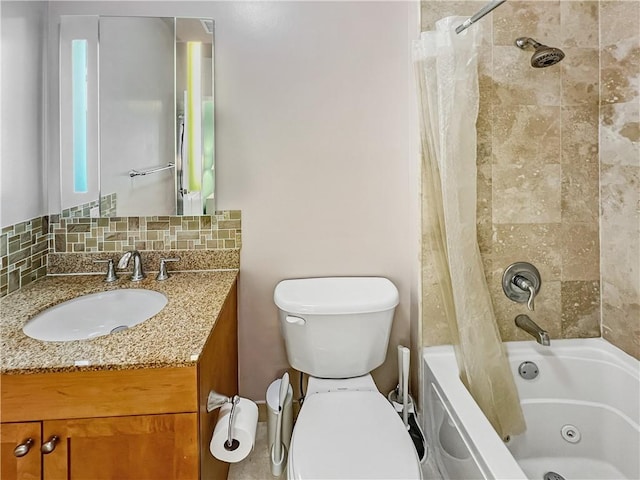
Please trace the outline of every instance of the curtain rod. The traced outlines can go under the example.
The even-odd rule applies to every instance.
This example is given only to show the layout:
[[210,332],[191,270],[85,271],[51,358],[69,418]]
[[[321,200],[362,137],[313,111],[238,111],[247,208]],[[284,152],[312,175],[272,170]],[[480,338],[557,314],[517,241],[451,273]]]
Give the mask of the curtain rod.
[[473,24],[506,1],[507,0],[493,0],[487,4],[483,7],[475,14],[460,25],[456,27],[455,32],[459,34]]

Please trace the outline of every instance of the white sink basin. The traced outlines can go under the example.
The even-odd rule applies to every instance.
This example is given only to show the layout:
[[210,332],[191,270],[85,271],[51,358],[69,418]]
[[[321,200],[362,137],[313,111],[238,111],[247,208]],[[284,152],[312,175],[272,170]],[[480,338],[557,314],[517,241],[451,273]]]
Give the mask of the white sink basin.
[[27,322],[23,328],[23,332],[28,336],[37,340],[50,341],[63,341],[84,340],[106,335],[137,325],[150,318],[162,310],[167,303],[167,298],[161,293],[143,289],[120,289],[110,291],[86,295],[61,303],[42,312]]

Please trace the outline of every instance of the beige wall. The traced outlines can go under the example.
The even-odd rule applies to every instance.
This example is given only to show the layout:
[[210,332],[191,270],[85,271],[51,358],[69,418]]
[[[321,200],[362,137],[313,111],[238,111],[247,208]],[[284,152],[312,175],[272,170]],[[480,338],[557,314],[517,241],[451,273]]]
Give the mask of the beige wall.
[[640,359],[640,1],[612,1],[600,3],[600,67],[601,71],[600,106],[600,167],[602,314],[602,330],[603,336],[629,353]]
[[[51,32],[60,14],[90,14],[212,17],[215,21],[216,172],[217,209],[242,211],[242,243],[239,291],[240,394],[256,400],[264,399],[266,387],[288,367],[272,292],[279,279],[328,275],[381,275],[389,278],[399,287],[401,299],[393,327],[388,362],[373,374],[383,392],[391,389],[397,382],[395,345],[410,343],[410,311],[416,312],[419,238],[417,131],[409,42],[418,34],[418,2],[185,2],[51,2]],[[51,78],[50,123],[55,125],[57,98],[55,80]],[[55,34],[51,34],[50,66],[55,67]],[[51,136],[51,152],[57,151],[55,130]]]
[[[638,269],[623,266],[638,256],[637,202],[638,182],[638,94],[638,2],[558,1],[508,1],[481,22],[485,32],[484,44],[480,54],[480,111],[478,121],[478,218],[479,242],[500,331],[504,340],[527,340],[528,336],[514,327],[513,320],[518,313],[526,313],[526,307],[506,299],[501,287],[502,271],[514,261],[529,261],[540,269],[543,285],[532,318],[555,338],[591,337],[600,335],[601,287],[599,209],[603,209],[603,218],[626,225],[621,229],[627,244],[616,249],[604,232],[602,262],[605,288],[605,333],[607,329],[607,301],[607,284],[632,285],[624,291],[626,298],[614,305],[618,312],[616,324],[618,344],[637,356],[638,329]],[[429,272],[426,267],[423,271],[424,292],[423,343],[429,345],[448,341],[448,333],[437,305],[433,300]],[[559,65],[541,69],[530,67],[531,52],[522,51],[512,44],[520,36],[531,37],[544,44],[562,48],[567,56]],[[472,15],[484,2],[422,1],[422,30],[432,29],[434,21],[446,15]],[[606,67],[607,44],[599,38],[600,19],[616,15],[625,20],[625,49],[613,49],[625,61]],[[618,195],[619,209],[604,199],[599,205],[600,168],[617,156],[625,159],[613,163],[632,164],[636,167],[619,166],[615,180],[626,195]],[[617,110],[618,116],[607,115],[606,94],[599,95],[601,78],[604,92],[607,88],[617,90],[616,81],[636,92],[615,101],[628,103]],[[615,122],[619,144],[604,152],[599,143],[599,124],[605,121]],[[621,269],[627,273],[623,275],[607,274]]]

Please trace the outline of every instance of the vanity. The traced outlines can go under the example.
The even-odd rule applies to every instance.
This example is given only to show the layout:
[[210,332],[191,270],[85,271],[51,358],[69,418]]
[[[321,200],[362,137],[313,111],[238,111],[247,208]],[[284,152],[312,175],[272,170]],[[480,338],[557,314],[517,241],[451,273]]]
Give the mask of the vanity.
[[[208,449],[218,413],[205,411],[210,389],[229,396],[237,393],[237,270],[174,273],[165,281],[157,281],[151,275],[139,282],[131,282],[127,275],[112,283],[105,283],[100,275],[48,276],[0,300],[0,337],[2,341],[0,410],[2,455],[0,476],[5,480],[18,479],[221,479],[226,478],[229,465],[214,458]],[[119,288],[156,290],[166,296],[169,302],[159,313],[135,327],[89,340],[62,342],[42,342],[26,336],[21,329],[27,321],[42,310],[76,297]]]

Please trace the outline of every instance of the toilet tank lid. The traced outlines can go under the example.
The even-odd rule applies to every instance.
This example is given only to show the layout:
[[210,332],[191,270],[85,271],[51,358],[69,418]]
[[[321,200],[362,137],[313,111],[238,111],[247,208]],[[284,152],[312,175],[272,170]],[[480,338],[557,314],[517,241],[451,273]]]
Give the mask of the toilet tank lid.
[[399,302],[399,294],[397,289],[391,281],[382,277],[323,277],[319,278],[291,279],[281,281],[276,287],[274,293],[274,300],[279,309],[292,314],[342,314],[369,313],[389,310],[397,306]]

